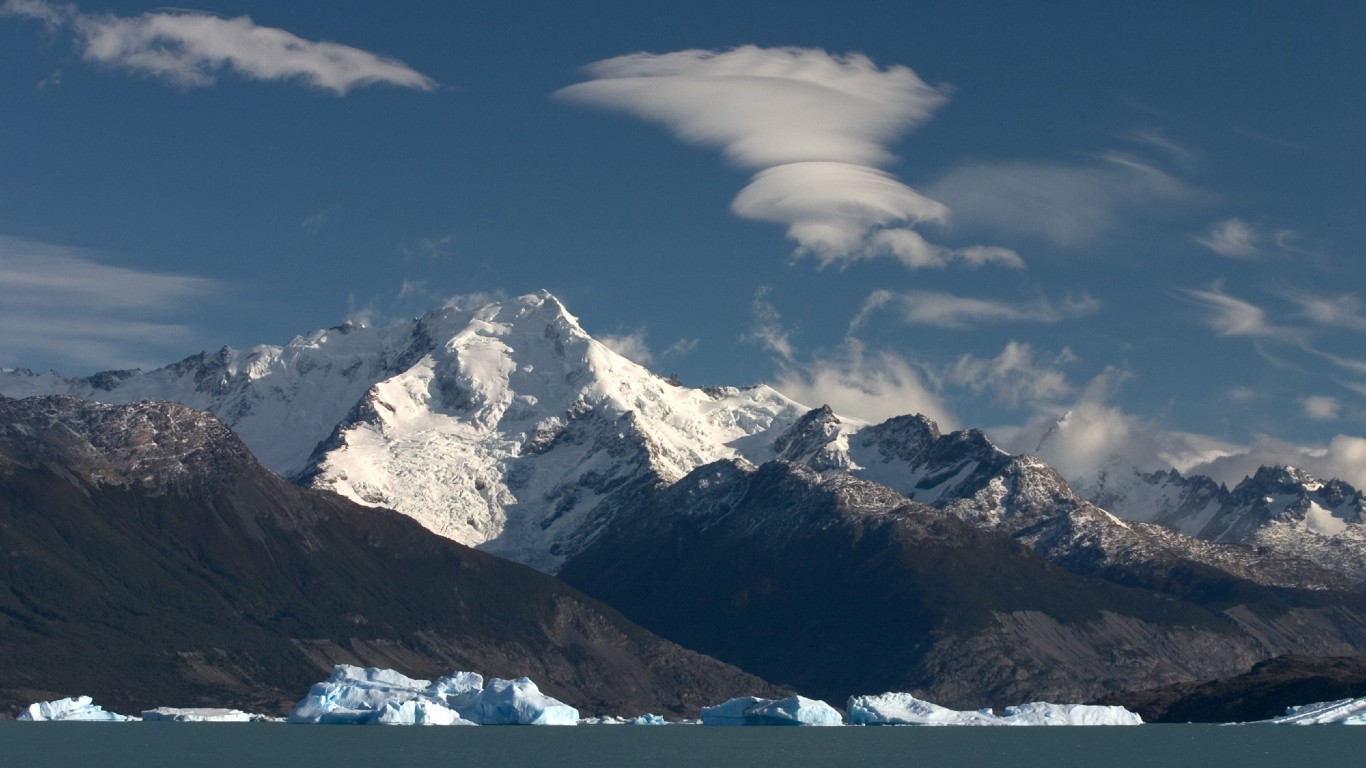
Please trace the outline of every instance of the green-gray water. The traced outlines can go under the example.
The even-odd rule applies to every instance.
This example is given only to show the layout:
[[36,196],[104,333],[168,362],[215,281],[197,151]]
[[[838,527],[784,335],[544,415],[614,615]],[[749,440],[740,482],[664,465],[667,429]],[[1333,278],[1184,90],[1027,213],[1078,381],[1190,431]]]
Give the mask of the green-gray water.
[[1241,768],[1308,766],[1319,768],[1361,765],[1366,753],[1366,728],[1335,726],[1194,726],[983,728],[735,728],[604,726],[568,728],[453,728],[144,723],[129,724],[0,722],[0,766],[117,767],[314,766],[559,766],[605,768],[624,766],[667,768],[671,766],[929,766],[1007,766],[1011,768],[1090,766],[1110,768],[1169,766],[1237,766]]

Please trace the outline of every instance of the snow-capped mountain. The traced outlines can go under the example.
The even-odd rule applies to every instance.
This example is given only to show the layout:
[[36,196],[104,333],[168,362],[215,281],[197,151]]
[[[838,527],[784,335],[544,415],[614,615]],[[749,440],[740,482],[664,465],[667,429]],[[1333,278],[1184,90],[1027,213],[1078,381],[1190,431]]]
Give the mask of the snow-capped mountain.
[[1246,544],[1257,547],[1261,552],[1301,558],[1344,574],[1358,582],[1366,582],[1366,499],[1361,491],[1340,480],[1321,480],[1295,467],[1263,467],[1230,490],[1202,475],[1183,476],[1175,470],[1151,473],[1117,473],[1092,496],[1097,503],[1127,519],[1153,522],[1209,542]]
[[202,354],[151,372],[115,371],[77,379],[12,370],[0,375],[0,392],[11,396],[58,393],[115,403],[159,398],[215,412],[271,469],[369,505],[391,507],[411,516],[436,533],[549,571],[604,522],[606,497],[630,487],[672,482],[701,464],[736,456],[760,463],[773,455],[775,438],[808,409],[767,387],[694,389],[676,386],[591,339],[555,297],[545,291],[472,309],[447,306],[408,322],[382,328],[338,327],[298,337],[283,345]]
[[[672,383],[593,340],[555,297],[545,291],[472,308],[446,306],[404,323],[378,328],[345,326],[313,332],[283,345],[201,354],[153,371],[113,371],[76,379],[19,371],[0,372],[0,394],[58,393],[115,403],[158,398],[210,410],[231,427],[276,472],[365,504],[395,508],[443,536],[552,572],[601,533],[618,513],[647,491],[673,483],[698,467],[724,459],[756,465],[775,459],[878,483],[910,500],[949,511],[976,526],[1001,530],[1072,569],[1095,570],[1171,556],[1212,566],[1263,583],[1324,587],[1334,580],[1290,557],[1307,555],[1338,570],[1354,549],[1361,498],[1335,481],[1320,486],[1315,497],[1286,514],[1224,500],[1213,484],[1170,473],[1124,483],[1127,493],[1086,501],[1039,458],[1002,452],[978,430],[942,434],[928,418],[905,415],[874,426],[797,403],[768,387],[692,389]],[[1279,498],[1289,492],[1273,489],[1247,499]],[[1223,543],[1262,544],[1263,555],[1247,546],[1228,547]],[[1206,537],[1206,543],[1188,539],[1171,530]]]

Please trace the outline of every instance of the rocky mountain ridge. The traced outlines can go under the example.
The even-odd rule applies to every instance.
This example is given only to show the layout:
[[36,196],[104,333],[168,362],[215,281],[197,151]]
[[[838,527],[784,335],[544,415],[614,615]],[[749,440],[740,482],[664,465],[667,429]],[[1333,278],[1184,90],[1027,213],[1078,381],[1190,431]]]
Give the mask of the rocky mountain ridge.
[[556,697],[597,715],[664,712],[693,717],[701,706],[759,690],[785,696],[780,688],[651,635],[603,604],[543,574],[433,535],[407,517],[287,483],[257,462],[238,438],[210,414],[162,401],[115,406],[63,397],[0,399],[0,685],[0,715],[30,703],[86,692],[117,709],[136,711],[159,704],[228,707],[283,714],[310,684],[338,663],[394,668],[430,678],[468,669],[507,678],[531,675]]

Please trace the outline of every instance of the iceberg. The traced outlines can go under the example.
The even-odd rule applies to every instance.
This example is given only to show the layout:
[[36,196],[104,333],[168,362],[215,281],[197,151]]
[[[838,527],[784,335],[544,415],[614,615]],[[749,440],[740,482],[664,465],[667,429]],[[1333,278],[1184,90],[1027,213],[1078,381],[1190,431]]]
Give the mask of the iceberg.
[[577,725],[580,713],[576,709],[541,693],[535,683],[528,678],[522,677],[514,680],[492,679],[484,689],[470,700],[460,711],[462,716],[480,725]]
[[313,685],[287,718],[290,723],[436,725],[576,725],[580,716],[576,709],[541,693],[534,682],[525,677],[512,680],[493,678],[486,685],[482,676],[472,672],[461,672],[433,681],[410,678],[393,670],[337,665],[328,680]]
[[1350,725],[1366,725],[1366,697],[1287,707],[1285,716],[1256,722],[1260,724],[1295,725],[1333,724]]
[[856,725],[917,725],[934,726],[957,725],[1004,725],[990,710],[970,711],[957,711],[918,698],[908,693],[891,692],[879,695],[854,696],[849,699],[847,710],[850,723]]
[[31,704],[18,716],[16,720],[37,722],[54,721],[90,721],[119,722],[132,720],[136,718],[105,711],[102,707],[94,704],[92,698],[87,695],[47,702],[39,702]]
[[1002,719],[1007,725],[1021,725],[1116,726],[1143,725],[1143,720],[1139,715],[1120,706],[1069,704],[1055,704],[1043,702],[1033,702],[1026,704],[1006,707]]
[[661,716],[653,714],[646,714],[630,718],[608,715],[581,719],[578,724],[585,725],[666,725],[670,723]]
[[844,724],[840,713],[825,702],[794,695],[783,699],[775,700],[750,696],[731,699],[721,704],[701,709],[701,721],[703,725],[716,726],[836,726]]
[[849,698],[848,709],[850,723],[861,725],[911,725],[934,726],[956,725],[979,726],[1116,725],[1143,725],[1142,717],[1122,707],[1036,702],[1007,707],[1002,716],[995,715],[992,710],[957,711],[917,698],[910,694],[893,692],[874,696],[857,696]]
[[336,666],[327,680],[313,685],[306,696],[298,702],[287,719],[290,723],[357,724],[472,724],[460,717],[456,709],[482,690],[483,680],[479,674],[464,672],[432,681],[410,678],[393,670],[358,667],[342,664]]
[[185,708],[160,707],[150,710],[144,710],[141,714],[142,721],[193,722],[251,722],[269,720],[265,716],[255,715],[235,709],[215,708]]

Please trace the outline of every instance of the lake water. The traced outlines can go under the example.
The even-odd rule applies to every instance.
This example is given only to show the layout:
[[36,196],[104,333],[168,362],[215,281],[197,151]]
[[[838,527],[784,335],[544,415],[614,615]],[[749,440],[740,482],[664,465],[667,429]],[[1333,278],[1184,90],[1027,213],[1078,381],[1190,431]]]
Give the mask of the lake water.
[[586,726],[564,728],[490,727],[478,728],[307,726],[278,724],[72,723],[0,722],[0,766],[118,767],[312,766],[559,766],[605,768],[620,766],[667,768],[674,766],[919,766],[951,768],[961,766],[1153,768],[1170,766],[1321,767],[1366,765],[1366,727],[1154,725],[1137,727],[931,728],[709,728],[694,726]]

